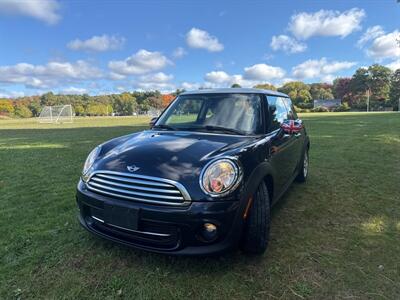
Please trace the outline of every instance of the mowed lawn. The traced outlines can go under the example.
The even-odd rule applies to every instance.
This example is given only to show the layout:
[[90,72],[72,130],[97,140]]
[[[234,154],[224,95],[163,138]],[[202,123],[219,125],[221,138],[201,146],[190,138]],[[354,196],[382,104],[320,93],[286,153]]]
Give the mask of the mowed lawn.
[[400,299],[400,113],[325,113],[302,115],[311,138],[311,173],[307,184],[294,184],[281,201],[273,210],[271,241],[267,254],[259,257],[245,256],[238,251],[217,258],[186,258],[163,256],[125,248],[90,235],[78,225],[74,194],[84,160],[94,146],[108,139],[146,128],[148,119],[135,117],[107,118],[83,118],[70,125],[39,124],[34,120],[0,120],[0,299],[30,298],[109,299],[303,299]]

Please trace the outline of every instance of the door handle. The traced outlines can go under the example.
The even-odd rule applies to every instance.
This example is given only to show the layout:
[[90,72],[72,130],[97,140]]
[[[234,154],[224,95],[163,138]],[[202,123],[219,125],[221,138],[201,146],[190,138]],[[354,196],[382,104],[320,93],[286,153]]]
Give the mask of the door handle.
[[297,138],[299,138],[301,135],[300,131],[299,133],[295,133],[294,136]]

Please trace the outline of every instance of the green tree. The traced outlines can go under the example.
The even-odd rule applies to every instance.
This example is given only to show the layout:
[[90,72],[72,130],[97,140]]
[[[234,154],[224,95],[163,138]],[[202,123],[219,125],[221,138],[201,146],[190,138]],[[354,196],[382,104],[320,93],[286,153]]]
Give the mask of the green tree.
[[231,86],[231,88],[241,88],[241,85],[237,83],[233,83]]
[[22,104],[17,104],[19,105],[16,105],[14,114],[18,117],[24,118],[28,118],[32,117],[32,112],[26,106]]
[[126,92],[119,95],[113,95],[115,96],[114,103],[114,111],[115,111],[122,115],[132,115],[133,113],[136,109],[137,105],[135,97],[130,93]]
[[77,116],[81,116],[85,115],[85,107],[84,109],[83,105],[79,104],[75,105],[74,104],[74,109],[75,113]]
[[399,111],[399,107],[398,107],[400,99],[400,69],[397,69],[393,74],[391,77],[390,99],[390,101],[394,108],[398,109]]
[[43,94],[40,98],[40,104],[43,106],[51,106],[59,104],[58,97],[51,92],[50,92]]
[[149,110],[151,106],[150,107],[150,103],[148,99],[145,99],[138,105],[140,110],[143,111],[147,111]]
[[28,100],[28,107],[31,112],[32,112],[32,115],[36,117],[39,116],[42,108],[40,104],[40,98],[38,97],[33,97]]
[[361,68],[357,69],[351,80],[350,86],[353,97],[352,98],[352,102],[365,105],[367,97],[366,96],[368,89],[370,93],[370,102],[383,102],[387,101],[389,97],[390,85],[390,80],[391,72],[389,68],[376,64],[375,64],[367,68]]
[[390,82],[391,76],[392,73],[390,69],[384,66],[378,64],[374,64],[368,68],[369,75],[368,82],[369,87],[371,91],[371,100],[376,101],[389,101]]
[[89,104],[87,110],[87,114],[93,116],[103,116],[107,115],[107,105],[102,103],[95,103],[95,102]]
[[258,84],[253,87],[253,88],[262,89],[271,90],[276,91],[277,89],[274,85],[267,83],[263,83],[265,84]]
[[369,74],[368,69],[364,68],[360,68],[356,70],[351,79],[350,86],[351,93],[352,95],[351,100],[351,104],[352,106],[356,106],[365,105],[366,103],[366,91],[368,90],[369,86]]
[[333,99],[334,97],[332,91],[332,86],[331,84],[323,83],[314,83],[309,85],[310,87],[310,92],[312,99]]
[[289,97],[293,100],[295,104],[300,103],[306,103],[311,101],[312,99],[310,92],[310,87],[306,84],[302,82],[298,81],[292,81],[294,82],[289,82],[283,85],[282,87],[278,88],[278,91],[289,95]]
[[312,97],[309,91],[304,89],[303,89],[299,91],[297,95],[296,102],[301,103],[299,102],[307,103],[311,101],[312,99]]

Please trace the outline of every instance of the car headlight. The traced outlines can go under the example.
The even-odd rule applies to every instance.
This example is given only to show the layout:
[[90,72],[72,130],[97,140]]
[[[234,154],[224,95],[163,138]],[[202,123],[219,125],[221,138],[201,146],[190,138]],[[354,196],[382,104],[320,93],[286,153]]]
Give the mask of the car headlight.
[[102,147],[98,146],[92,150],[88,156],[84,164],[83,170],[82,172],[83,176],[87,175],[87,174],[89,170],[92,166],[94,162],[98,156],[100,152],[101,148]]
[[220,197],[225,195],[233,191],[237,186],[241,178],[241,171],[237,163],[230,159],[220,159],[210,163],[204,167],[200,177],[200,185],[203,191],[207,194],[214,197]]

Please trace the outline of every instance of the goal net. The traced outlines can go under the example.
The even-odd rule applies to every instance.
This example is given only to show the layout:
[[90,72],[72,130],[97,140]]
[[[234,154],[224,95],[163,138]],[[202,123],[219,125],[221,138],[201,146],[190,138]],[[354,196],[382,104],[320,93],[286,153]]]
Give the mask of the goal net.
[[45,106],[42,110],[39,116],[39,122],[42,123],[69,123],[73,122],[73,115],[74,117],[72,106],[70,105],[60,105],[56,106]]

